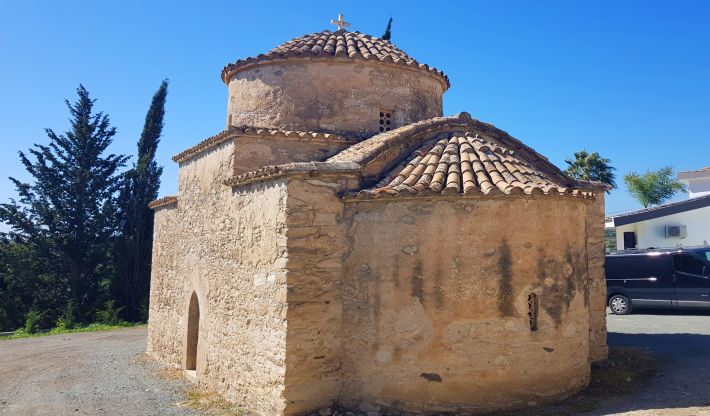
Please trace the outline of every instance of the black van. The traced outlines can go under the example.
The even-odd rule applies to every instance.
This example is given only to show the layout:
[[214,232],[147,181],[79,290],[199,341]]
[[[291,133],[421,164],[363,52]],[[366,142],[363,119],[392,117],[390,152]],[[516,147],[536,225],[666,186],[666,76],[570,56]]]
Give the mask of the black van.
[[654,249],[618,251],[607,255],[605,264],[607,288],[607,300],[612,313],[620,315],[629,314],[633,308],[710,308],[710,247],[693,248]]

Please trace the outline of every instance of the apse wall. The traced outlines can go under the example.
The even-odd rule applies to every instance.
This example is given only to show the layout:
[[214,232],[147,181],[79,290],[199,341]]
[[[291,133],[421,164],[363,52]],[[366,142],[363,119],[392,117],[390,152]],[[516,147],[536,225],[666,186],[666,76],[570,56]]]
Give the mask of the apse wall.
[[589,347],[589,313],[585,202],[572,198],[541,197],[537,198],[488,199],[464,198],[389,202],[371,201],[345,204],[346,240],[354,245],[345,258],[342,276],[343,361],[342,376],[345,381],[340,398],[348,405],[377,404],[405,411],[481,409],[521,406],[565,396],[586,385],[590,372]]

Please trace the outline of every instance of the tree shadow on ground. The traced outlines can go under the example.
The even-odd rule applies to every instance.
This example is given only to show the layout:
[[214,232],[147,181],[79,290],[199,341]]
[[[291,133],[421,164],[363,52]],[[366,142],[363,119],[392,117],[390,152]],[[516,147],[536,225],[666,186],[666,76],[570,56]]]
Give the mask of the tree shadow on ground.
[[[609,352],[609,359],[592,365],[591,379],[589,385],[582,391],[568,398],[544,405],[524,409],[498,411],[486,414],[489,416],[569,416],[582,414],[597,409],[612,398],[625,396],[633,393],[643,386],[644,382],[654,375],[660,364],[653,354],[646,350],[638,348],[612,347]],[[552,398],[541,399],[543,402]]]
[[[636,334],[610,332],[607,339],[611,349],[610,357],[611,369],[607,362],[593,366],[592,382],[588,388],[576,395],[560,402],[535,408],[491,413],[496,416],[570,416],[575,415],[600,416],[628,412],[640,412],[645,415],[682,415],[697,414],[696,410],[710,405],[710,335],[680,333],[667,334],[640,333]],[[654,358],[655,364],[643,358],[644,354]],[[634,369],[637,364],[649,367]],[[634,354],[641,354],[636,359]]]
[[[640,348],[648,350],[660,360],[660,366],[654,375],[643,383],[637,391],[627,396],[616,398],[604,403],[589,415],[603,415],[635,411],[654,411],[654,414],[696,414],[687,412],[693,408],[710,406],[710,335],[681,333],[661,334],[642,333],[636,334],[610,332],[607,337],[609,346]],[[692,314],[710,314],[706,311],[693,311]],[[677,413],[671,409],[687,409]],[[688,314],[684,311],[680,314]]]

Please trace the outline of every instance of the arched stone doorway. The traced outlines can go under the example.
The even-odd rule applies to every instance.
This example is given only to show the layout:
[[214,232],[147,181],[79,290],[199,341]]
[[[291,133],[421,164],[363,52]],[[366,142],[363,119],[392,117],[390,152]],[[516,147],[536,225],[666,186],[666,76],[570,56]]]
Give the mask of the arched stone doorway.
[[200,310],[198,298],[195,292],[193,292],[190,300],[188,314],[187,336],[186,349],[186,359],[185,370],[196,370],[197,354],[199,335],[199,328]]

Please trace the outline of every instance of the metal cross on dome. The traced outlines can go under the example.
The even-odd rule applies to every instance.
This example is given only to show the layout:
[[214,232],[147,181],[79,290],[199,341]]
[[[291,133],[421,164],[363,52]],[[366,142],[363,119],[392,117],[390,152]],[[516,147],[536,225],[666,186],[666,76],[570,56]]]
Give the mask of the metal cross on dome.
[[338,18],[338,20],[331,20],[331,23],[338,26],[338,30],[342,30],[345,28],[350,27],[350,23],[346,22],[342,13],[339,13]]

